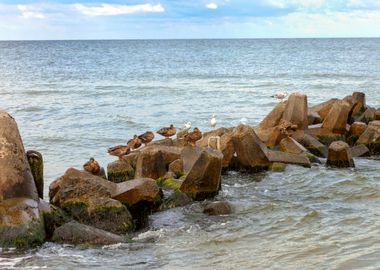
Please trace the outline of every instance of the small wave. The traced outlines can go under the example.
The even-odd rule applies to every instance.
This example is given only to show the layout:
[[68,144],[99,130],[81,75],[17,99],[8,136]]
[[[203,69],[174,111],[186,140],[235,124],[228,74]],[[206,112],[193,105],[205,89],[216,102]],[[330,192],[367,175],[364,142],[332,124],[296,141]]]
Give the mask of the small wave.
[[25,107],[18,109],[16,109],[16,112],[38,112],[46,110],[42,107],[36,106],[31,106],[29,107]]

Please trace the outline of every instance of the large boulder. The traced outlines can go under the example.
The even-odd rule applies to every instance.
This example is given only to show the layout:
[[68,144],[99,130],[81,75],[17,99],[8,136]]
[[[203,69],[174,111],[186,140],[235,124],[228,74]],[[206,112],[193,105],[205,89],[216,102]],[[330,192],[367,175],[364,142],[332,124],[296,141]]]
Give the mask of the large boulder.
[[45,239],[45,233],[43,220],[39,212],[38,202],[34,200],[25,198],[12,198],[0,202],[0,247],[7,247],[30,248],[42,244]]
[[180,177],[184,174],[183,163],[182,159],[177,159],[169,164],[169,172],[172,172],[175,176],[175,178],[179,178]]
[[[310,126],[308,132],[312,135],[316,137],[319,141],[325,145],[330,145],[333,141],[344,140],[346,139],[346,134],[344,134],[336,133],[326,128],[323,128],[321,124]],[[346,127],[346,131],[347,133],[349,129],[349,125],[347,123]]]
[[254,130],[254,129],[246,125],[239,125],[233,130],[232,137],[233,142],[236,155],[236,163],[237,169],[243,169],[255,172],[265,170],[268,168],[271,162],[268,159],[266,155],[267,148],[265,144],[259,139]]
[[290,137],[287,137],[280,141],[280,150],[291,154],[295,154],[299,155],[300,154],[306,156],[310,161],[311,162],[320,163],[320,160],[306,149],[304,146],[299,143],[294,139]]
[[281,102],[277,104],[273,110],[263,119],[257,127],[257,129],[266,130],[273,127],[277,126],[282,118],[284,112],[287,105],[288,101],[284,101],[286,102]]
[[76,245],[80,244],[103,245],[107,245],[121,243],[127,241],[127,238],[99,229],[73,221],[71,221],[59,227],[55,230],[53,235],[52,240],[59,243],[72,244]]
[[137,159],[136,167],[135,178],[148,178],[157,179],[164,176],[166,174],[168,166],[170,163],[180,158],[182,149],[183,148],[171,146],[153,145],[149,145],[140,151],[139,155]]
[[232,210],[232,208],[231,206],[228,202],[224,201],[216,201],[214,202],[209,203],[204,207],[203,212],[204,213],[210,215],[226,215],[231,214]]
[[322,123],[323,121],[319,114],[317,112],[309,110],[308,113],[308,125],[312,125]]
[[353,145],[356,141],[364,132],[367,128],[367,124],[366,124],[362,122],[355,122],[351,124],[348,134],[347,141],[350,145]]
[[308,110],[307,97],[305,94],[299,93],[293,93],[289,96],[288,101],[286,107],[283,114],[282,119],[298,126],[298,130],[299,129],[303,130],[308,128]]
[[367,128],[365,131],[359,138],[356,142],[357,145],[362,144],[369,148],[371,154],[380,154],[380,121],[376,120],[369,123]]
[[98,197],[83,199],[72,199],[67,201],[62,205],[62,209],[73,218],[80,223],[88,225],[117,234],[126,234],[134,229],[134,226],[132,217],[126,206],[125,206],[120,202],[110,198]]
[[187,194],[195,200],[203,200],[207,198],[213,197],[218,194],[218,192],[221,186],[221,175],[223,154],[220,151],[209,148],[192,147],[188,146],[183,151],[182,155],[184,167],[186,175],[179,189],[182,192]]
[[43,159],[42,154],[36,151],[30,150],[26,153],[28,161],[33,177],[37,190],[38,194],[41,199],[43,199],[44,186],[43,165]]
[[344,101],[339,101],[335,102],[330,111],[324,120],[322,126],[322,128],[326,129],[332,132],[332,133],[341,134],[346,134],[347,130],[347,123],[350,111],[350,104]]
[[269,161],[273,163],[277,163],[290,164],[298,165],[310,168],[311,166],[310,160],[303,154],[292,154],[284,152],[268,150],[266,154]]
[[351,155],[353,158],[358,157],[369,156],[370,152],[368,148],[365,145],[361,144],[360,145],[356,145],[350,148]]
[[366,104],[365,93],[361,92],[354,92],[352,95],[352,114],[355,114],[364,112],[366,109]]
[[115,183],[123,182],[134,178],[135,171],[129,162],[125,160],[117,160],[108,164],[107,169],[108,180]]
[[148,215],[157,210],[162,202],[162,192],[157,185],[155,180],[147,178],[137,179],[131,180],[117,184],[113,199],[117,200],[121,202],[127,206],[131,213],[136,227],[138,229],[142,228],[148,224]]
[[7,113],[3,111],[0,111],[0,185],[0,201],[8,199],[22,197],[32,199],[38,202],[38,194],[30,168],[27,160],[26,155],[20,134],[15,120]]
[[335,141],[329,146],[329,150],[327,159],[326,166],[342,168],[347,167],[355,167],[354,161],[353,161],[350,150],[349,146],[346,142],[340,141]]
[[73,168],[69,168],[64,175],[60,177],[52,183],[49,188],[49,192],[50,202],[54,205],[61,207],[63,203],[69,200],[75,200],[80,199],[85,200],[91,198],[97,198],[101,197],[110,198],[114,193],[116,188],[116,184],[112,182],[106,180],[98,176],[93,175],[85,171],[80,171]]

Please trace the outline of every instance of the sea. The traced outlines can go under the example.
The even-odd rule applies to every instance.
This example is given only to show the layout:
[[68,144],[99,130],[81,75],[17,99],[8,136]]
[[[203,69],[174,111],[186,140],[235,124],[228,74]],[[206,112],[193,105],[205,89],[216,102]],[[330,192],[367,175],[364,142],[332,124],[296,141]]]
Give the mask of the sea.
[[[279,102],[270,96],[279,91],[307,93],[309,107],[331,98],[342,98],[357,90],[365,93],[368,105],[378,108],[380,104],[380,39],[360,39],[274,39],[164,40],[12,41],[0,41],[0,108],[8,112],[16,119],[26,150],[37,150],[43,154],[45,169],[45,199],[48,200],[49,184],[71,167],[80,168],[90,157],[94,157],[104,167],[116,158],[107,154],[107,148],[124,143],[134,135],[172,124],[178,127],[188,121],[205,132],[210,130],[209,119],[215,113],[218,127],[233,127],[243,120],[254,127]],[[32,250],[22,251],[0,249],[0,269],[342,269],[380,269],[380,158],[355,158],[356,169],[331,169],[321,165],[313,165],[311,169],[289,165],[284,172],[270,172],[255,174],[232,172],[222,176],[222,190],[216,199],[228,201],[233,206],[233,213],[225,216],[207,216],[202,213],[203,202],[195,202],[187,206],[159,212],[151,215],[149,227],[136,233],[130,243],[88,248],[50,243]]]

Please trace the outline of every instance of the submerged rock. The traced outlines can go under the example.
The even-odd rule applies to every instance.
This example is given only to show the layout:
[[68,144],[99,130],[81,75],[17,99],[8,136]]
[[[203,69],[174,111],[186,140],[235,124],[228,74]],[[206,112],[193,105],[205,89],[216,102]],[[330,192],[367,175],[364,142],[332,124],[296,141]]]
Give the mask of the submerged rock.
[[43,220],[39,212],[38,204],[35,200],[24,198],[12,198],[0,202],[0,246],[3,247],[31,248],[42,244],[45,239],[45,232]]
[[220,182],[221,178],[222,162],[223,156],[220,151],[209,148],[192,147],[185,147],[182,154],[186,175],[179,189],[182,192],[187,194],[195,200],[201,200],[213,197],[218,194],[221,184]]
[[43,159],[42,154],[36,151],[30,150],[26,153],[28,161],[33,177],[37,190],[38,194],[41,199],[43,199],[44,184],[43,167]]
[[370,155],[370,151],[365,145],[361,144],[360,145],[356,145],[351,148],[350,149],[350,150],[352,157],[359,157],[368,156]]
[[54,232],[52,239],[55,242],[78,245],[79,244],[102,245],[107,245],[119,243],[126,242],[126,238],[109,232],[86,225],[73,221],[71,221],[57,228]]
[[214,202],[208,203],[204,208],[203,213],[210,215],[227,215],[231,213],[232,211],[232,209],[229,203],[224,201],[216,201]]
[[351,155],[350,149],[348,144],[342,141],[337,141],[332,143],[329,147],[329,151],[326,166],[342,168],[347,167],[355,167],[355,165]]
[[13,198],[29,198],[38,201],[38,195],[36,186],[27,160],[26,155],[20,134],[15,120],[7,113],[0,110],[0,186],[0,201]]

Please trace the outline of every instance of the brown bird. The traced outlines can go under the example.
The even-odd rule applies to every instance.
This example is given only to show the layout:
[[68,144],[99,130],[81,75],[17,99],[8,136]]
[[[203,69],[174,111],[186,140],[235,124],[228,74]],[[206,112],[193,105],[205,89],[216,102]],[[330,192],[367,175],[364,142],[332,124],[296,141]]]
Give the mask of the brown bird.
[[144,133],[138,136],[138,137],[142,143],[146,146],[149,143],[154,139],[154,133],[150,131],[148,131]]
[[116,156],[121,160],[121,157],[130,153],[131,150],[129,146],[125,145],[117,145],[119,146],[112,147],[108,149],[108,153],[111,155]]
[[138,136],[136,135],[134,135],[133,139],[130,139],[127,143],[128,146],[132,149],[136,149],[140,147],[142,143],[142,142]]
[[157,131],[157,133],[167,138],[168,138],[176,134],[176,129],[171,123],[170,127],[164,127]]
[[185,141],[190,144],[190,145],[195,146],[196,141],[200,140],[202,137],[202,132],[196,127],[195,127],[192,132],[190,132],[184,136]]
[[83,165],[84,170],[94,175],[99,175],[101,170],[101,168],[98,162],[92,157]]

